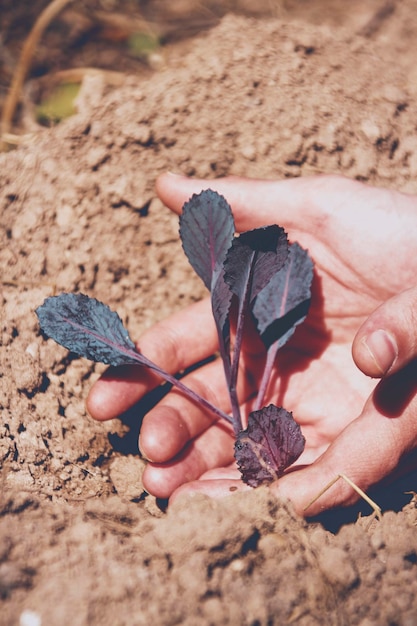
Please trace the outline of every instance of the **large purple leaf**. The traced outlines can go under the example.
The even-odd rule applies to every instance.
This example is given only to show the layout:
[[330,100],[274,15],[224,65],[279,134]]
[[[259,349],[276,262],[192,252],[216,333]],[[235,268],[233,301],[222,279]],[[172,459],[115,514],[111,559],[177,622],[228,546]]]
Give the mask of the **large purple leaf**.
[[288,241],[284,229],[276,225],[272,225],[245,232],[234,239],[231,247],[228,252],[224,263],[225,271],[225,281],[241,302],[246,301],[250,303],[267,284],[271,280],[272,276],[282,268],[288,256]]
[[215,268],[221,268],[225,259],[226,254],[232,243],[235,227],[231,209],[225,198],[213,190],[207,189],[198,194],[194,194],[189,201],[184,204],[180,221],[180,235],[184,251],[191,265],[209,290],[212,291]]
[[253,307],[253,313],[257,322],[257,326],[263,340],[268,348],[273,342],[278,341],[277,349],[283,346],[294,332],[297,325],[304,321],[307,314],[311,297],[311,287],[313,276],[313,263],[307,251],[297,243],[293,243],[289,249],[289,254],[285,264],[280,271],[275,274],[270,281],[259,293]]
[[64,347],[82,357],[114,366],[134,364],[145,366],[156,372],[165,380],[176,387],[190,398],[216,415],[232,423],[232,418],[199,395],[176,378],[162,369],[137,350],[118,314],[101,302],[82,294],[64,293],[47,299],[36,311],[42,331],[48,336]]
[[[224,262],[227,252],[232,244],[235,226],[231,209],[226,200],[216,192],[209,189],[197,195],[193,195],[189,201],[184,204],[180,221],[180,234],[184,251],[196,273],[200,276],[211,293],[211,304],[219,341],[219,349],[223,364],[226,380],[229,388],[231,366],[230,343],[230,328],[229,313],[233,294],[229,286],[224,279]],[[236,421],[240,422],[239,406],[233,397],[231,402]]]
[[294,463],[304,450],[305,440],[298,425],[295,421],[291,413],[280,407],[270,405],[260,410],[252,412],[249,416],[247,429],[238,434],[235,444],[235,457],[244,482],[254,487],[279,479],[288,467]]

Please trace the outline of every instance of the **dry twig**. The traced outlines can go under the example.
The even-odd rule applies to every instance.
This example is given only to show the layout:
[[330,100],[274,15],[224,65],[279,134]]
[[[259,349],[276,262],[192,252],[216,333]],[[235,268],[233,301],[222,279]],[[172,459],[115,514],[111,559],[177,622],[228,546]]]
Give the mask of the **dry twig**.
[[308,504],[304,509],[304,512],[323,495],[327,491],[341,478],[353,489],[357,492],[357,494],[369,504],[374,511],[373,516],[380,520],[382,516],[382,512],[380,507],[359,487],[350,479],[344,474],[339,474],[318,493]]
[[63,9],[68,4],[74,0],[53,0],[42,12],[38,17],[24,44],[14,76],[3,108],[1,120],[1,135],[0,150],[7,150],[8,143],[5,137],[9,131],[17,104],[19,100],[22,87],[29,68],[37,45],[44,31],[50,23]]

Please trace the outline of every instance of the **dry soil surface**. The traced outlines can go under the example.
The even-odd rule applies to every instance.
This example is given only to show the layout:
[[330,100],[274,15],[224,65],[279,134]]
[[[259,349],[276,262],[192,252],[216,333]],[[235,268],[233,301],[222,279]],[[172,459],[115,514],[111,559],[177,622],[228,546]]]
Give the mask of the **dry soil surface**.
[[162,512],[159,503],[143,493],[137,435],[145,402],[120,420],[105,424],[93,422],[85,412],[85,395],[104,367],[75,358],[40,335],[34,309],[53,293],[78,290],[103,300],[119,312],[134,338],[159,318],[203,296],[203,289],[188,267],[179,245],[177,220],[155,198],[154,178],[166,169],[209,178],[230,174],[279,178],[330,172],[410,192],[417,192],[417,116],[415,71],[416,2],[405,1],[374,24],[359,19],[356,30],[271,19],[260,21],[227,15],[217,27],[194,41],[186,58],[176,55],[164,70],[141,82],[132,76],[118,89],[109,89],[97,77],[84,82],[78,113],[54,129],[39,131],[28,144],[0,157],[1,250],[0,442],[1,478],[0,503],[0,624],[27,626],[111,626],[223,624],[262,625],[415,625],[417,621],[417,499],[403,493],[416,485],[415,476],[375,495],[385,509],[382,520],[368,526],[351,511],[342,527],[333,513],[324,520],[306,523],[261,488],[214,502],[198,496]]

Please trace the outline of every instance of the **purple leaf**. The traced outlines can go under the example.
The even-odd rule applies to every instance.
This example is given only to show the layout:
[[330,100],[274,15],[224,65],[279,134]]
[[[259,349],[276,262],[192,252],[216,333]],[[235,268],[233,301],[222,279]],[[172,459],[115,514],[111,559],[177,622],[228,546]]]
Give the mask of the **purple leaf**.
[[180,235],[184,251],[191,265],[209,290],[213,288],[215,268],[221,268],[223,264],[226,254],[232,243],[235,227],[231,209],[225,198],[216,192],[208,189],[192,196],[190,200],[183,205],[182,215],[180,217]]
[[83,294],[75,294],[69,293],[48,298],[36,311],[43,332],[61,345],[79,355],[94,361],[116,366],[137,362],[137,357],[135,346],[117,313],[110,310],[108,306]]
[[212,309],[219,339],[219,346],[227,377],[230,370],[230,326],[228,318],[232,297],[231,289],[224,280],[224,271],[223,264],[228,250],[232,244],[235,226],[230,206],[222,196],[213,190],[208,189],[197,195],[193,195],[190,200],[183,205],[182,214],[180,218],[180,232],[183,248],[193,268],[211,292]]
[[272,225],[242,233],[239,237],[235,238],[224,263],[225,273],[225,281],[239,300],[239,306],[236,327],[236,334],[230,371],[230,375],[228,379],[229,391],[234,419],[234,428],[236,435],[241,431],[242,427],[237,392],[237,382],[239,362],[246,316],[253,300],[262,288],[270,281],[272,277],[284,264],[288,255],[288,241],[284,229],[276,225]]
[[221,267],[216,277],[211,295],[212,310],[216,325],[221,333],[225,332],[229,335],[226,329],[230,324],[227,324],[232,298],[233,295],[228,284],[224,281],[224,268]]
[[238,434],[235,444],[235,457],[244,482],[253,487],[274,481],[281,477],[287,468],[294,463],[304,450],[305,440],[298,425],[293,418],[292,414],[281,407],[270,405],[260,410],[252,412],[249,416],[247,429]]
[[252,310],[262,339],[267,349],[267,356],[254,409],[259,409],[263,404],[278,350],[288,341],[295,331],[297,325],[304,321],[309,309],[311,294],[311,285],[313,277],[313,263],[308,254],[297,242],[290,246],[288,259],[283,267],[257,296]]
[[289,254],[285,264],[280,271],[275,274],[270,281],[259,293],[253,307],[253,313],[257,322],[258,329],[264,342],[267,347],[278,340],[277,350],[283,346],[295,331],[295,327],[305,319],[308,311],[311,295],[311,286],[313,275],[313,263],[307,251],[302,248],[298,243],[293,243],[289,249]]
[[[197,195],[193,195],[189,201],[184,204],[180,221],[180,232],[183,248],[191,265],[211,292],[211,302],[219,343],[219,349],[223,364],[226,380],[229,385],[231,368],[230,347],[230,328],[229,313],[233,294],[229,286],[224,279],[224,269],[223,265],[227,252],[232,244],[235,226],[230,206],[223,197],[216,192],[209,189]],[[240,422],[239,406],[235,399],[231,399],[232,408],[236,419]]]
[[64,347],[82,357],[114,366],[135,364],[145,366],[156,372],[165,380],[176,387],[194,401],[217,416],[232,422],[232,418],[199,395],[176,378],[162,369],[136,350],[135,346],[117,313],[112,311],[108,306],[95,299],[82,294],[64,293],[47,299],[36,311],[42,331],[48,336]]
[[287,237],[284,229],[276,225],[272,225],[245,232],[233,240],[232,246],[229,250],[224,263],[225,271],[225,280],[240,301],[252,302],[255,297],[267,284],[271,280],[272,276],[282,268],[288,256],[288,246]]

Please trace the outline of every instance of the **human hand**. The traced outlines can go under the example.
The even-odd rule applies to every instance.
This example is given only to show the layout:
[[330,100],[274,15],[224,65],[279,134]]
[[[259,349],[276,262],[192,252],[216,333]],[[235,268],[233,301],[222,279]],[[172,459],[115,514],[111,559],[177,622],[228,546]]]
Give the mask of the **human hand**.
[[[192,194],[208,186],[222,193],[233,207],[238,232],[274,222],[286,228],[290,239],[308,249],[316,264],[311,307],[306,321],[278,355],[276,381],[270,386],[265,404],[272,402],[292,411],[306,438],[306,447],[295,468],[270,487],[275,493],[292,500],[297,511],[310,515],[333,506],[352,503],[358,497],[347,484],[339,481],[304,513],[304,506],[331,480],[343,472],[364,490],[398,470],[406,455],[417,446],[416,364],[417,324],[413,315],[417,305],[415,237],[417,230],[417,199],[397,192],[374,188],[340,177],[328,176],[287,180],[279,182],[231,178],[212,181],[197,181],[165,174],[158,180],[157,191],[162,200],[177,213]],[[144,418],[140,439],[141,451],[152,461],[144,471],[144,488],[160,498],[198,490],[217,497],[245,487],[233,463],[233,441],[229,427],[205,413],[176,391],[172,391]],[[215,330],[208,301],[202,301],[154,326],[140,340],[141,352],[172,373],[183,369],[213,354],[217,348]],[[119,415],[159,382],[153,374],[141,368],[109,370],[91,390],[87,407],[95,419],[109,419]],[[221,364],[214,361],[189,375],[185,382],[227,412],[228,397]],[[245,345],[239,393],[244,403],[243,415],[251,411],[250,395],[256,388],[263,353],[259,342]],[[369,377],[384,377],[379,383]]]

